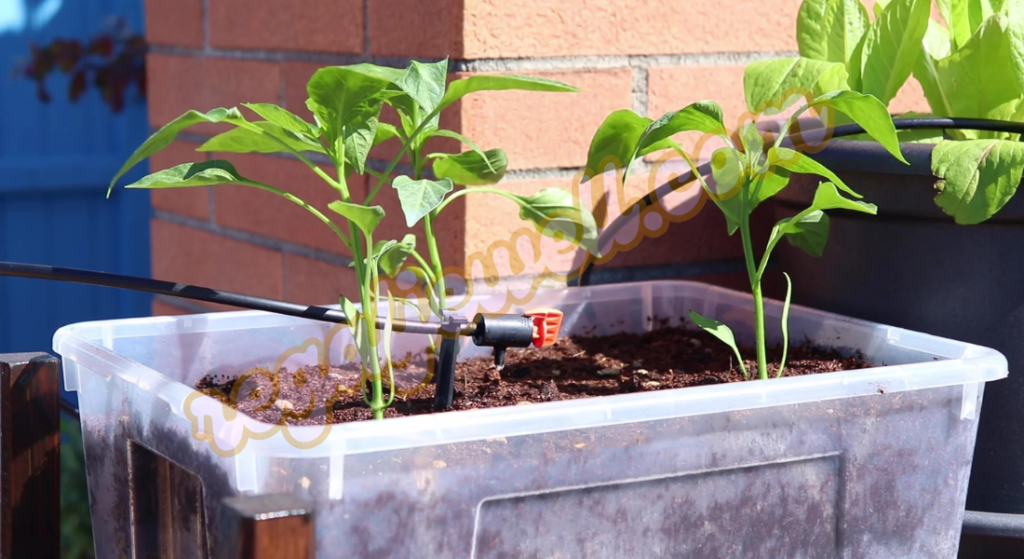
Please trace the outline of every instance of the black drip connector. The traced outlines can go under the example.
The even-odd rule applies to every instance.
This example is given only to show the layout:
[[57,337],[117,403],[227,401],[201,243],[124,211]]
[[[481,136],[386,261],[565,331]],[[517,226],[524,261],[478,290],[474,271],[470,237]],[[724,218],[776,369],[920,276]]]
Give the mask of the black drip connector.
[[533,343],[534,333],[534,327],[530,318],[518,315],[486,314],[477,314],[473,321],[477,325],[472,334],[472,341],[477,346],[494,348],[494,361],[496,369],[501,370],[504,364],[505,349],[509,347],[523,348],[528,347]]
[[467,323],[466,319],[450,315],[442,322],[440,331],[442,338],[436,362],[436,381],[434,411],[441,411],[450,408],[454,399],[455,367],[460,347],[459,342],[459,332]]

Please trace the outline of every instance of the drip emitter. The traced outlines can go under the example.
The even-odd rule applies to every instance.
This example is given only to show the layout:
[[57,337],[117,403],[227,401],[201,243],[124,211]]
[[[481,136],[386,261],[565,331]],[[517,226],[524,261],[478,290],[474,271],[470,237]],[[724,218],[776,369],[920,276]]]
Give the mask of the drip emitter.
[[[441,334],[442,338],[437,361],[437,384],[434,408],[439,411],[450,408],[453,400],[455,368],[460,336],[469,336],[477,346],[494,348],[495,368],[502,369],[506,349],[510,347],[543,347],[553,344],[557,337],[562,319],[562,312],[552,309],[536,309],[521,315],[477,314],[472,321],[450,314],[445,316],[443,321],[426,323],[392,320],[393,331],[434,335]],[[238,307],[339,324],[349,324],[349,319],[341,310],[315,306],[309,306],[208,288],[153,279],[79,269],[22,263],[0,262],[0,276],[24,277],[87,284],[126,289]],[[385,319],[378,316],[376,323],[379,328],[384,328]]]

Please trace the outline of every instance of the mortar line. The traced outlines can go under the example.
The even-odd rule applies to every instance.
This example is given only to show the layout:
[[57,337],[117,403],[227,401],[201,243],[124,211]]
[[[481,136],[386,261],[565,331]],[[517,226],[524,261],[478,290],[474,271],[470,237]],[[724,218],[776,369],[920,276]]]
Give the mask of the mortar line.
[[369,0],[363,0],[363,55],[368,58],[372,56],[370,37],[370,29]]
[[[449,60],[449,72],[503,72],[588,70],[626,68],[646,68],[664,66],[739,66],[762,60],[798,55],[793,51],[752,51],[740,52],[622,55],[577,55],[554,57],[458,59]],[[203,49],[169,45],[151,45],[150,52],[172,55],[199,55],[246,60],[319,62],[329,64],[350,64],[369,62],[384,66],[405,67],[413,60],[424,62],[438,62],[441,58],[431,57],[374,56],[369,52],[357,54],[303,51],[220,49],[207,46]],[[368,35],[364,40],[364,52],[368,47]]]
[[[210,41],[209,9],[209,0],[202,0],[202,5],[203,45],[202,50],[203,54],[212,52]],[[152,47],[150,47],[151,51]]]
[[643,117],[648,115],[648,91],[649,73],[647,67],[632,67],[632,110]]
[[154,210],[151,214],[153,218],[173,224],[215,234],[233,240],[288,254],[296,255],[339,266],[347,266],[353,261],[351,257],[297,244],[279,239],[258,234],[226,227],[202,220],[176,214],[163,210]]

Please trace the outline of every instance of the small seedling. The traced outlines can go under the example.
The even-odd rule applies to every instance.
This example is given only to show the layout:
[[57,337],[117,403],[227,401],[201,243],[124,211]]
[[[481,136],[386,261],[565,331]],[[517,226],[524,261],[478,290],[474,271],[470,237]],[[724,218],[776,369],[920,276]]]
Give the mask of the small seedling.
[[[343,295],[340,302],[349,322],[368,381],[362,384],[363,397],[376,418],[381,418],[395,395],[390,347],[392,304],[380,340],[376,325],[380,291],[380,272],[393,277],[407,269],[423,282],[431,310],[441,318],[446,308],[443,269],[433,224],[440,211],[455,198],[470,193],[494,193],[517,202],[521,218],[533,222],[543,234],[572,241],[596,251],[597,228],[592,214],[563,189],[547,188],[532,196],[520,196],[487,186],[499,182],[506,172],[507,159],[502,149],[481,150],[472,140],[439,126],[441,112],[468,94],[488,90],[520,90],[546,92],[573,92],[574,86],[536,77],[508,75],[477,75],[448,82],[448,60],[433,63],[412,62],[408,68],[400,69],[367,64],[321,68],[307,83],[308,107],[315,117],[314,124],[281,107],[264,103],[242,104],[260,119],[251,121],[237,108],[220,108],[204,113],[191,110],[158,130],[129,159],[111,182],[111,190],[123,174],[146,158],[167,147],[185,129],[199,123],[225,123],[235,127],[210,139],[197,149],[202,152],[247,153],[286,153],[302,162],[337,193],[338,199],[322,210],[284,190],[243,177],[228,160],[183,164],[148,175],[126,188],[177,188],[231,184],[248,186],[276,194],[301,207],[329,227],[354,256],[352,264],[358,280],[360,308]],[[429,260],[418,253],[414,235],[405,235],[401,241],[375,238],[374,232],[385,215],[383,207],[371,204],[384,184],[389,183],[397,192],[408,227],[424,222]],[[368,165],[370,149],[396,137],[402,147],[381,172]],[[471,149],[463,153],[424,153],[425,142],[432,137],[454,138]],[[364,199],[358,200],[347,184],[351,174],[370,174],[376,181]],[[399,126],[379,122],[382,106],[389,105],[399,114]],[[386,399],[377,347],[382,343],[390,393]],[[403,158],[412,167],[412,175],[391,176]],[[317,158],[329,160],[335,171],[333,176],[312,160]],[[343,218],[340,227],[323,210],[327,209]],[[456,191],[456,183],[467,187]],[[427,176],[427,163],[433,176]]]
[[[796,150],[783,145],[791,127],[809,109],[836,111],[845,114],[862,126],[895,156],[902,160],[895,129],[885,107],[874,97],[851,91],[836,91],[816,96],[796,95],[792,84],[784,80],[769,82],[759,80],[748,73],[747,88],[748,102],[762,110],[772,104],[776,110],[792,108],[777,100],[802,99],[806,102],[791,115],[766,151],[763,137],[755,122],[744,123],[739,133],[742,150],[731,140],[724,125],[720,105],[710,101],[702,101],[664,115],[655,121],[627,110],[615,112],[608,116],[594,136],[589,152],[587,175],[592,177],[613,167],[621,187],[631,164],[640,157],[664,149],[674,150],[688,165],[691,173],[725,216],[729,235],[740,231],[754,306],[757,377],[768,378],[764,306],[761,284],[772,251],[783,238],[814,256],[820,256],[828,237],[829,225],[827,210],[842,209],[872,214],[877,211],[874,205],[845,197],[861,198],[828,169]],[[810,206],[793,217],[780,220],[773,229],[766,247],[758,260],[751,239],[750,215],[758,205],[785,188],[792,172],[819,175],[829,180],[820,184]],[[714,151],[711,161],[714,189],[701,174],[693,160],[671,136],[687,131],[697,131],[717,136],[727,145]],[[739,361],[743,375],[750,379],[751,374],[745,366],[732,330],[725,324],[691,311],[691,321],[730,347]],[[788,314],[791,296],[791,285],[786,274],[788,288],[782,315],[783,355],[775,376],[783,374],[788,344]]]

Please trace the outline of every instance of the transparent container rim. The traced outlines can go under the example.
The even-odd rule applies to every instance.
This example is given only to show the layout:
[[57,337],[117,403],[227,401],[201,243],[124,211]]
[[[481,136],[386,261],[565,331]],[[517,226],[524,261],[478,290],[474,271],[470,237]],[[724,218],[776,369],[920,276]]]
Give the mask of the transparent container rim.
[[[323,443],[311,449],[297,449],[277,435],[263,440],[249,439],[245,452],[282,457],[314,457],[376,452],[530,434],[598,427],[863,396],[963,385],[965,390],[962,417],[975,413],[965,408],[980,383],[1005,378],[1009,372],[1005,357],[993,349],[793,305],[791,315],[884,331],[887,343],[918,350],[925,343],[944,349],[944,354],[933,353],[939,360],[812,375],[674,389],[495,408],[457,411],[332,425]],[[167,402],[174,414],[184,418],[183,401],[194,389],[99,345],[106,339],[116,338],[115,330],[131,327],[133,338],[156,334],[163,327],[193,318],[216,317],[214,328],[206,320],[202,332],[279,327],[300,324],[308,321],[259,311],[232,311],[171,317],[150,317],[77,323],[60,328],[54,335],[53,347],[62,357],[90,369],[107,371]],[[650,285],[684,285],[731,297],[751,299],[749,294],[696,282],[664,280],[643,283]],[[290,427],[290,433],[296,440],[312,440],[323,432],[322,426]],[[244,425],[257,432],[270,426],[239,413],[232,429]],[[588,288],[594,290],[615,289],[616,284]],[[66,377],[67,390],[79,389]],[[766,301],[766,307],[781,305],[776,301]],[[215,405],[213,398],[203,396],[193,404],[205,399]],[[565,293],[579,288],[562,288]]]

